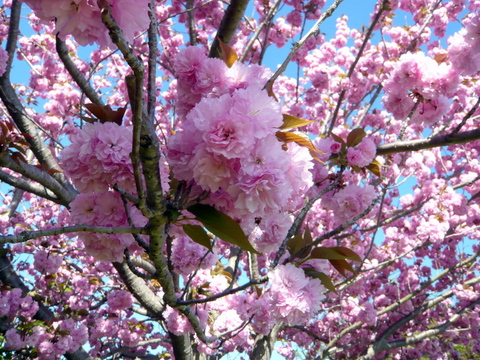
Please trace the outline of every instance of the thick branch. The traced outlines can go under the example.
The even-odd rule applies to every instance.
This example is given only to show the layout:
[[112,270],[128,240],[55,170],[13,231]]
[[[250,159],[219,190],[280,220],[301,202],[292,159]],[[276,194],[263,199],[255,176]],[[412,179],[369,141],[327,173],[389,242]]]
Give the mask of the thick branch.
[[136,276],[130,269],[127,263],[125,261],[122,263],[112,263],[130,292],[145,309],[155,317],[159,319],[163,317],[162,313],[163,313],[165,306],[161,300],[156,296],[140,277]]
[[218,39],[221,39],[224,43],[229,44],[233,37],[234,33],[238,27],[240,21],[243,17],[245,11],[247,7],[249,0],[231,0],[231,1],[226,10],[210,50],[209,57],[214,58],[220,58],[220,50],[219,43]]
[[395,153],[415,151],[432,148],[453,145],[471,142],[480,139],[480,129],[475,129],[469,131],[461,132],[454,135],[450,134],[442,135],[438,135],[431,138],[397,142],[381,145],[377,147],[377,155],[386,155]]
[[19,178],[11,175],[1,170],[0,171],[0,181],[4,182],[8,184],[17,189],[20,189],[34,194],[51,201],[61,204],[61,203],[55,194],[49,190],[42,186],[37,185],[32,183],[28,181],[23,178]]
[[251,360],[270,360],[273,352],[275,342],[277,341],[278,335],[284,324],[276,324],[273,328],[268,335],[258,335],[256,340],[250,357]]
[[153,123],[156,103],[156,61],[158,53],[157,28],[158,27],[156,15],[155,6],[156,1],[152,0],[149,5],[149,12],[150,24],[148,30],[148,45],[149,49],[148,62],[148,77],[147,94],[148,98],[147,111],[150,123]]

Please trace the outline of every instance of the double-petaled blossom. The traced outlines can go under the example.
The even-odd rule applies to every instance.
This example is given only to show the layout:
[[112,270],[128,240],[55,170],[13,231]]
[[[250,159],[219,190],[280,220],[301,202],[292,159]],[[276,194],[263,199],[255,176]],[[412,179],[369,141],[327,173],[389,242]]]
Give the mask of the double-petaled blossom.
[[277,320],[282,321],[289,325],[299,325],[311,318],[320,311],[320,307],[325,297],[326,290],[319,280],[311,278],[305,276],[304,270],[300,269],[289,263],[289,264],[279,266],[273,271],[269,273],[269,277],[271,286],[270,290],[271,296],[271,308],[272,314]]
[[[38,18],[45,23],[55,20],[55,33],[64,41],[67,35],[72,35],[79,44],[83,46],[90,45],[96,43],[102,46],[112,46],[108,31],[102,21],[100,8],[97,1],[87,0],[76,0],[72,1],[54,0],[22,0],[28,4]],[[135,32],[145,30],[148,26],[149,20],[147,11],[149,0],[105,0],[105,2],[110,8],[113,17],[122,30],[125,37],[128,41],[133,42]]]

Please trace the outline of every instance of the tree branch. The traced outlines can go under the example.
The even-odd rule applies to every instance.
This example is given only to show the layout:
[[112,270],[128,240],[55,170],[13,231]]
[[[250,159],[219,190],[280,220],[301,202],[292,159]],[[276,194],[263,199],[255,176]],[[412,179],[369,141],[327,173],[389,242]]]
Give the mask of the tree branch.
[[333,4],[323,13],[309,31],[305,34],[303,38],[298,41],[298,42],[293,44],[293,48],[290,52],[287,57],[271,78],[267,82],[264,87],[264,89],[271,88],[276,79],[285,71],[292,58],[308,39],[316,34],[320,32],[320,26],[326,19],[332,15],[337,8],[344,0],[335,0]]
[[270,9],[264,20],[259,25],[254,34],[250,39],[245,48],[242,55],[239,60],[240,62],[244,62],[250,50],[254,43],[258,38],[262,30],[266,25],[267,24],[272,21],[276,13],[278,12],[279,6],[282,2],[282,0],[276,0],[272,7]]
[[8,184],[17,189],[21,189],[21,190],[29,192],[56,203],[64,205],[68,205],[68,203],[62,203],[54,193],[44,187],[34,184],[29,182],[23,178],[19,178],[11,175],[1,170],[0,171],[0,180]]
[[76,225],[72,226],[67,226],[56,228],[46,229],[31,231],[25,231],[15,235],[0,235],[0,244],[15,243],[21,243],[30,240],[48,236],[54,236],[71,233],[82,232],[93,232],[109,234],[129,233],[132,234],[145,234],[146,232],[143,228],[129,227],[109,227],[86,225]]
[[[10,64],[7,64],[7,71],[0,78],[0,98],[5,105],[11,117],[22,134],[27,134],[25,138],[35,156],[42,165],[49,170],[53,170],[52,177],[58,181],[68,194],[68,200],[72,201],[75,197],[77,193],[63,173],[57,162],[54,158],[51,151],[45,144],[36,130],[35,123],[27,114],[16,94],[15,90],[10,81]],[[19,29],[19,22],[21,7],[21,3],[13,0],[10,20],[9,33],[6,47],[9,54],[9,61],[13,60]],[[63,194],[56,194],[61,198],[65,198]]]
[[[75,197],[78,192],[72,188],[71,192],[60,184],[58,180],[53,177],[55,173],[51,175],[45,171],[34,166],[21,161],[18,163],[13,160],[8,154],[4,153],[0,157],[0,166],[7,168],[21,174],[24,178],[32,180],[45,187],[44,191],[50,199],[53,199],[52,195],[47,189],[51,191],[57,199],[53,201],[62,205],[67,206]],[[6,182],[12,185],[15,180],[11,179],[11,175],[4,177]],[[35,189],[31,187],[32,190]]]
[[100,97],[90,84],[89,82],[77,67],[72,60],[69,55],[65,42],[60,39],[57,33],[56,40],[56,50],[65,68],[73,79],[75,83],[79,86],[81,90],[88,98],[92,103],[97,105],[103,108],[107,106],[103,102]]
[[239,23],[243,16],[248,4],[249,0],[231,0],[231,1],[227,8],[223,17],[215,38],[209,52],[209,57],[214,58],[220,58],[220,50],[218,38],[226,44],[228,45],[232,39],[235,31],[237,30]]
[[[429,301],[428,301],[411,313],[397,321],[396,323],[391,326],[379,337],[376,340],[367,350],[366,355],[360,358],[362,360],[370,360],[379,352],[391,349],[414,344],[426,339],[437,335],[443,332],[467,310],[474,307],[480,303],[480,298],[461,309],[454,315],[449,318],[445,323],[436,327],[436,328],[427,330],[401,340],[387,342],[387,338],[390,336],[402,326],[412,320],[425,311],[432,308],[448,298],[454,295],[452,290],[448,290]],[[464,285],[469,286],[476,284],[480,282],[480,275],[465,282]]]
[[418,151],[423,149],[427,149],[471,142],[480,139],[480,128],[468,131],[462,132],[455,134],[438,135],[431,138],[402,141],[381,145],[377,147],[377,155],[385,155],[403,152]]

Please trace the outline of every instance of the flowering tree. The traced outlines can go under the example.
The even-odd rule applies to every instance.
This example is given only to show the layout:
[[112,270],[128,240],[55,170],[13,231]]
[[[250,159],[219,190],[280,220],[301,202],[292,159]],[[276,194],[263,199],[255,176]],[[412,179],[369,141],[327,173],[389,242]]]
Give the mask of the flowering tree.
[[[480,2],[476,0],[378,0],[367,27],[350,30],[347,16],[338,17],[336,34],[326,38],[319,26],[334,13],[342,1],[309,0],[223,1],[75,0],[5,0],[0,11],[0,178],[3,201],[0,211],[0,349],[3,358],[76,359],[138,358],[217,359],[235,350],[256,359],[270,359],[274,348],[286,358],[395,359],[472,357],[480,352],[479,295],[480,174]],[[262,65],[273,47],[283,48],[293,41],[293,48],[275,72]],[[30,66],[28,85],[15,83],[21,64]],[[398,27],[393,20],[396,13],[407,14],[412,25]],[[283,73],[291,65],[293,77]],[[460,22],[460,31],[448,30]],[[248,6],[253,17],[243,15]]]

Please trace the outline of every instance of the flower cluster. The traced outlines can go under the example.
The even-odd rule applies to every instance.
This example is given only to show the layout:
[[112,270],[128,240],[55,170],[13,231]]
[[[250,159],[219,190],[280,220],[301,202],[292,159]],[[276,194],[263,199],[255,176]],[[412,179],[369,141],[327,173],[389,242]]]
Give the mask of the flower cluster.
[[386,110],[390,111],[396,119],[402,120],[409,116],[413,109],[416,103],[418,103],[416,111],[413,114],[412,120],[418,123],[424,123],[429,125],[441,119],[449,109],[450,103],[447,96],[453,91],[458,84],[459,78],[452,66],[446,63],[439,63],[432,58],[428,57],[422,52],[416,53],[407,53],[401,56],[399,60],[393,64],[393,68],[388,78],[384,83],[384,89],[386,94],[383,100]]
[[[123,226],[128,226],[128,219],[125,211],[124,206],[119,194],[111,191],[100,193],[79,194],[71,204],[71,221],[76,224],[84,224],[114,227]],[[113,261],[122,262],[124,251],[127,247],[132,251],[139,249],[135,241],[131,234],[107,234],[90,232],[92,233],[82,233],[78,235],[82,240],[88,253],[102,261]],[[129,209],[130,217],[136,226],[142,226],[146,224],[146,220],[137,208],[131,206]]]
[[462,75],[472,75],[480,71],[480,11],[470,13],[464,27],[457,33],[448,39],[449,46],[448,51],[448,57],[453,65],[460,71]]
[[[96,43],[102,46],[112,46],[108,31],[101,19],[101,11],[97,1],[81,0],[68,1],[58,0],[23,0],[34,12],[41,21],[45,23],[55,20],[55,31],[63,41],[67,35],[72,35],[79,44],[83,46],[90,45]],[[110,7],[112,15],[123,32],[126,39],[131,42],[134,40],[134,32],[144,30],[148,27],[149,21],[147,11],[150,0],[104,0]]]
[[88,330],[86,326],[71,319],[54,321],[51,327],[46,327],[38,325],[33,327],[28,336],[24,336],[19,333],[17,329],[9,329],[5,335],[7,341],[6,348],[12,350],[18,350],[28,346],[35,348],[37,352],[37,359],[42,360],[55,359],[67,352],[75,352],[88,338]]
[[131,190],[135,189],[132,164],[129,156],[132,150],[132,131],[130,127],[120,126],[111,122],[104,123],[97,122],[87,125],[70,138],[72,144],[64,149],[61,154],[62,167],[71,178],[78,190],[85,193],[107,191],[117,184],[122,188]]
[[[279,212],[293,209],[296,205],[295,199],[312,185],[312,174],[308,171],[312,166],[311,157],[308,150],[291,144],[284,149],[275,134],[283,120],[278,103],[261,88],[258,80],[265,78],[266,70],[258,66],[247,66],[240,64],[229,70],[224,63],[217,60],[199,56],[197,48],[188,48],[180,53],[175,63],[179,80],[179,102],[183,104],[183,109],[187,112],[182,131],[171,137],[168,144],[168,159],[177,178],[181,180],[194,180],[202,189],[210,192],[210,200],[217,208],[233,217],[244,220],[245,230],[251,230],[246,221],[275,215]],[[198,98],[195,89],[201,89],[204,97]],[[187,104],[194,105],[189,112]],[[210,72],[208,76],[204,75],[207,68]]]
[[372,185],[368,185],[361,187],[355,184],[351,184],[333,194],[328,192],[322,199],[322,205],[328,209],[334,211],[336,225],[340,225],[360,214],[370,206],[376,197],[375,189]]
[[188,236],[178,236],[173,240],[172,247],[172,251],[171,260],[175,269],[180,274],[187,276],[193,271],[200,268],[205,269],[211,268],[218,260],[216,254],[210,252],[206,255],[207,250],[202,246],[194,242]]
[[320,311],[320,305],[325,298],[326,288],[321,284],[320,280],[306,277],[303,270],[294,266],[293,264],[279,265],[275,270],[269,273],[269,277],[271,286],[270,290],[271,294],[272,312],[273,316],[289,325],[299,325],[310,319]]

